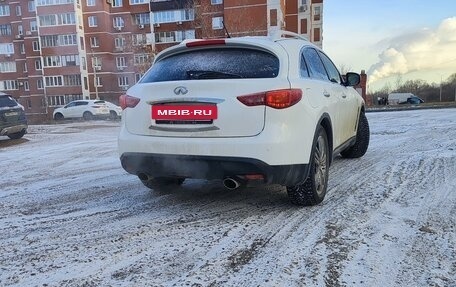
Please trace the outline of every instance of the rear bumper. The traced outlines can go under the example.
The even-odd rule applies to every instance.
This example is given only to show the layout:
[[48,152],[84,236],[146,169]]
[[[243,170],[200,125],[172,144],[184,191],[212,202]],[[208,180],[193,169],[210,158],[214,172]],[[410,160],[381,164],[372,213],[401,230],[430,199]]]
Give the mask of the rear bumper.
[[3,127],[1,127],[0,131],[0,135],[3,136],[14,134],[20,132],[24,130],[26,131],[28,127],[26,123],[21,123],[23,124],[17,124],[9,126]]
[[140,153],[123,153],[120,158],[122,166],[127,172],[136,175],[143,173],[153,177],[170,176],[190,178],[211,179],[220,179],[251,174],[263,174],[265,183],[292,186],[301,183],[307,179],[309,169],[307,164],[280,165],[272,166],[256,159],[248,158],[205,156],[175,155]]

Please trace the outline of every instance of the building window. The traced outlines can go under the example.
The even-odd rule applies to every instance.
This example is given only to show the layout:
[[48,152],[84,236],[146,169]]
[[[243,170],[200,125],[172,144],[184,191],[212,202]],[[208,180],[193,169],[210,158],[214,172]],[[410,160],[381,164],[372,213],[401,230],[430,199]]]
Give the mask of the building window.
[[319,42],[321,40],[320,33],[320,28],[314,28],[314,42]]
[[194,20],[194,10],[192,9],[184,9],[180,10],[172,10],[155,12],[153,15],[154,15],[154,23],[166,23],[182,21],[189,21]]
[[69,4],[74,3],[74,0],[37,0],[37,6],[45,6],[54,5],[65,4]]
[[87,6],[95,6],[96,4],[95,5],[95,0],[87,0]]
[[141,65],[147,63],[148,59],[148,55],[146,54],[135,54],[134,57],[134,65]]
[[6,80],[4,81],[0,81],[0,90],[18,90],[19,88],[18,81],[16,80]]
[[98,37],[90,37],[90,43],[91,47],[99,47],[99,42]]
[[45,77],[45,83],[46,87],[52,87],[63,86],[63,81],[62,76],[49,76]]
[[97,18],[97,16],[89,16],[88,19],[88,23],[89,27],[96,27],[98,26],[97,21],[98,23]]
[[195,30],[188,30],[184,31],[179,31],[165,32],[161,32],[155,33],[155,42],[158,43],[167,43],[180,42],[186,39],[195,39]]
[[132,5],[141,4],[146,4],[150,2],[150,0],[130,0],[130,4]]
[[14,44],[12,43],[0,43],[0,54],[7,55],[15,54],[14,53]]
[[28,99],[26,99],[27,108],[30,109],[32,108],[32,102],[30,98]]
[[63,78],[64,86],[81,86],[82,82],[81,79],[81,75],[64,75]]
[[45,56],[44,58],[43,56],[44,67],[60,67],[61,65],[60,56]]
[[70,102],[77,100],[82,100],[83,98],[82,94],[65,94],[67,95],[63,95],[49,96],[47,97],[49,105],[50,106],[61,106],[65,105]]
[[93,57],[92,60],[92,67],[93,67],[97,70],[101,70],[102,64],[102,62],[101,58],[97,57]]
[[28,72],[27,62],[24,62],[23,68],[23,72]]
[[16,66],[16,62],[12,61],[13,62],[0,62],[0,73],[4,73],[15,72],[17,71]]
[[34,20],[33,19],[30,23],[30,30],[33,31],[37,31],[37,22]]
[[35,69],[38,70],[42,70],[42,67],[41,60],[35,60]]
[[0,27],[0,35],[12,35],[12,31],[11,26],[10,24],[1,24]]
[[10,16],[10,10],[9,5],[0,5],[0,16]]
[[113,20],[113,24],[114,28],[122,28],[126,25],[124,25],[124,21],[122,17],[115,17]]
[[126,64],[125,57],[116,57],[116,67],[118,68],[122,68],[126,67]]
[[116,49],[120,49],[124,48],[125,44],[125,39],[121,37],[117,37],[119,38],[115,38],[115,47]]
[[138,83],[144,74],[145,73],[139,73],[135,74],[135,83]]
[[277,26],[277,9],[271,9],[270,12],[270,26]]
[[32,1],[28,1],[28,11],[31,12],[35,12],[36,8],[35,7],[35,1],[33,0]]
[[23,35],[23,26],[22,25],[18,25],[18,35]]
[[21,6],[16,6],[16,16],[21,16],[22,14]]
[[128,87],[129,83],[128,85],[128,77],[126,76],[119,76],[118,79],[118,86],[121,87]]
[[63,14],[59,14],[57,15],[58,19],[58,24],[61,25],[75,25],[76,23],[76,18],[75,13],[67,13]]
[[79,55],[63,55],[65,56],[61,56],[61,65],[64,66],[79,66]]
[[223,17],[213,17],[212,20],[212,28],[215,30],[219,29],[223,29]]
[[122,7],[123,5],[123,0],[112,0],[112,7]]
[[315,8],[314,6],[314,21],[320,21],[321,19],[321,8],[320,6],[316,6]]
[[81,57],[81,59],[83,70],[86,70],[87,69],[86,62],[86,58],[85,57]]
[[136,14],[132,15],[134,24],[137,25],[149,25],[150,23],[150,14],[148,13],[139,13],[141,14]]
[[43,80],[42,79],[38,79],[37,82],[37,89],[44,89]]
[[57,24],[56,15],[52,14],[54,15],[47,15],[39,16],[39,20],[40,26],[56,26]]
[[213,5],[222,4],[223,2],[223,0],[211,0],[211,4]]
[[12,35],[12,31],[11,24],[1,24],[0,27],[0,35],[5,35],[3,36]]
[[96,86],[98,87],[102,87],[103,85],[102,84],[101,77],[97,76],[96,79]]
[[37,41],[33,41],[32,44],[33,51],[39,51],[40,49],[39,42]]
[[145,34],[134,34],[133,33],[132,38],[133,45],[138,46],[136,45],[141,45],[146,44],[146,41],[147,39]]
[[24,81],[23,84],[24,82],[24,87],[25,91],[29,91],[30,90],[29,83],[28,81]]

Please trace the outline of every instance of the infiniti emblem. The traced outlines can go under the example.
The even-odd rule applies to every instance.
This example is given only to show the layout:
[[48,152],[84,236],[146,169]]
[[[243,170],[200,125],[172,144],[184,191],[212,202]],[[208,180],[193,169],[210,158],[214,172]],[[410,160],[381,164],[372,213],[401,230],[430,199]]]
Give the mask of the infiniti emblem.
[[188,93],[188,92],[187,88],[186,88],[182,86],[179,86],[174,89],[174,93],[177,95],[184,95]]

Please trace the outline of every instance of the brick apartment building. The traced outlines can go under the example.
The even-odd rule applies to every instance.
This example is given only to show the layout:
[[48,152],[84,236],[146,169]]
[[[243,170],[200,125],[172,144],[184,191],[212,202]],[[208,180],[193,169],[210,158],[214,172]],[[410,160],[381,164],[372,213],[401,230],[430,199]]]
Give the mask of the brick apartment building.
[[267,35],[281,29],[287,30],[302,34],[318,45],[322,45],[322,22],[323,0],[179,0],[161,1],[137,0],[0,0],[0,91],[8,93],[17,98],[24,107],[31,122],[37,122],[52,118],[52,113],[55,108],[77,99],[104,99],[116,103],[119,96],[137,81],[149,66],[154,54],[185,39],[226,37],[225,27],[231,37],[254,35]]

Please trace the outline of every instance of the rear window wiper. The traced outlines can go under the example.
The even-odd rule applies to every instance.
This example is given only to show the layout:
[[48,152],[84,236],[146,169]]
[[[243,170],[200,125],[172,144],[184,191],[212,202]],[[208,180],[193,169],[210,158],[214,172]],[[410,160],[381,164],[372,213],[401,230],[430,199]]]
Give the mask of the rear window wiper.
[[217,79],[238,78],[243,78],[243,76],[236,74],[224,72],[204,70],[191,70],[186,72],[189,79]]

